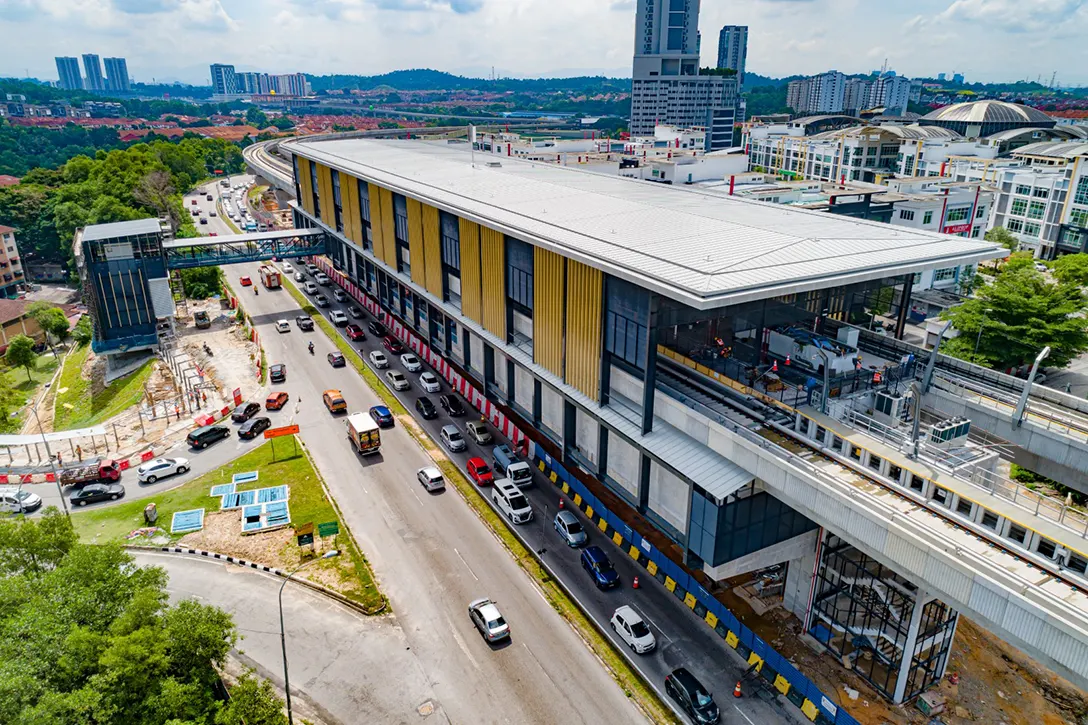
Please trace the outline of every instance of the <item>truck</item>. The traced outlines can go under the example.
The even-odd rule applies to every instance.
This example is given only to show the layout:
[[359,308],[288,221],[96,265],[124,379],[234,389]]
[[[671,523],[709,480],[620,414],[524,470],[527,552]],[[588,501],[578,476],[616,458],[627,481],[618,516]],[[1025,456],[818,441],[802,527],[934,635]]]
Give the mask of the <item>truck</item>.
[[252,220],[248,220],[245,225],[244,228],[246,232],[257,232],[257,224]]
[[348,415],[346,422],[348,439],[358,454],[363,455],[369,455],[379,452],[381,445],[380,429],[376,421],[367,413],[358,412]]
[[493,447],[492,456],[496,478],[503,477],[509,478],[516,486],[521,487],[529,485],[532,481],[532,471],[528,463],[520,460],[514,450],[507,443]]
[[194,322],[197,329],[206,329],[211,327],[211,319],[208,312],[204,310],[199,310],[194,313]]
[[769,329],[767,339],[767,351],[769,356],[820,374],[823,374],[825,355],[832,375],[843,375],[853,372],[858,363],[858,352],[857,348],[844,342],[812,333],[803,329],[792,327],[787,327],[780,330]]
[[64,468],[58,472],[58,478],[62,486],[81,487],[87,483],[108,482],[117,482],[121,475],[121,470],[116,461],[112,459],[105,459],[94,463]]
[[259,275],[264,286],[269,289],[275,289],[281,287],[281,277],[279,271],[270,265],[263,265],[259,267]]

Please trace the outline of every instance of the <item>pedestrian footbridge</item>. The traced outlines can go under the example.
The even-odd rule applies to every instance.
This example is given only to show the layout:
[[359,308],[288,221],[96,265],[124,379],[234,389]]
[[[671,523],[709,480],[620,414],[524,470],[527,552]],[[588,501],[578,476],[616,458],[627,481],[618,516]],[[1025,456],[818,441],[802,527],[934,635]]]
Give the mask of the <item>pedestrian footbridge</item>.
[[170,269],[181,269],[290,258],[321,255],[325,249],[325,232],[317,229],[291,229],[286,230],[259,232],[222,236],[178,239],[162,244],[167,266]]

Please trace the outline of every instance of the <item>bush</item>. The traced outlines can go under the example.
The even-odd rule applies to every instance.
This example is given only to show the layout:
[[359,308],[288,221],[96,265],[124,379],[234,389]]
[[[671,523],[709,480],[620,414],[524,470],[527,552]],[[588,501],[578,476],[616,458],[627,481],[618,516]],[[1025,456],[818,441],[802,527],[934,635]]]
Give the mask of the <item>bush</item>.
[[202,267],[198,268],[181,270],[181,279],[186,296],[191,299],[206,299],[218,293],[221,285],[220,278],[220,271],[218,267]]
[[84,314],[75,327],[72,333],[72,337],[76,343],[82,346],[91,343],[93,336],[93,328],[89,314]]

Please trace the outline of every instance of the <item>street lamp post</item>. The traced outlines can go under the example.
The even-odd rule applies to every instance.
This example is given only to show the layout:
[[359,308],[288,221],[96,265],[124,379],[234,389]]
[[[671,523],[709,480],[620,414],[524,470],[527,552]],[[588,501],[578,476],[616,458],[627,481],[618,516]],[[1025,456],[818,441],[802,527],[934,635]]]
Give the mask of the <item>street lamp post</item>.
[[1033,383],[1039,367],[1042,361],[1050,355],[1051,348],[1047,345],[1037,356],[1035,359],[1018,402],[1014,418],[1014,423],[1017,428],[1021,427]]
[[980,345],[981,337],[987,319],[985,316],[994,311],[988,307],[987,309],[981,310],[984,316],[980,323],[980,326],[972,356],[972,362],[976,362],[977,352]]
[[339,555],[339,551],[332,550],[322,555],[319,559],[314,559],[302,564],[289,573],[281,585],[278,596],[281,643],[284,673],[284,685],[289,725],[293,725],[293,720],[291,699],[288,670],[288,664],[282,602],[282,594],[286,585],[297,572],[309,565],[321,560],[335,557]]
[[38,400],[30,407],[33,414],[47,454],[47,456],[64,513],[70,520],[70,513],[65,500],[59,476],[39,417],[36,409]]

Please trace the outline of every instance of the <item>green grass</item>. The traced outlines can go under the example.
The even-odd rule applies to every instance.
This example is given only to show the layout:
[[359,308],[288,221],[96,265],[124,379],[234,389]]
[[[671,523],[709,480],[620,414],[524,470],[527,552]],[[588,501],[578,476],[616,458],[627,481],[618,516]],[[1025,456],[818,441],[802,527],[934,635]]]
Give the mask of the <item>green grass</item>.
[[54,407],[54,429],[59,431],[90,426],[104,421],[139,403],[144,396],[144,385],[152,371],[154,361],[150,360],[133,373],[114,381],[95,395],[91,394],[92,382],[82,377],[81,370],[90,352],[90,345],[74,348],[65,358],[62,372],[56,384],[57,392]]
[[[213,485],[230,482],[234,474],[256,470],[260,474],[257,482],[238,486],[238,490],[268,487],[285,483],[289,486],[289,505],[293,525],[340,521],[341,533],[336,537],[335,546],[350,557],[351,567],[344,566],[345,557],[318,564],[322,568],[339,570],[342,574],[339,589],[343,595],[361,604],[367,611],[376,612],[385,608],[385,599],[377,587],[367,561],[360,552],[333,503],[326,493],[320,477],[301,444],[292,437],[275,438],[275,461],[272,440],[218,469],[173,489],[151,497],[84,511],[74,510],[72,520],[79,537],[91,543],[126,542],[125,536],[135,529],[144,527],[143,510],[150,501],[157,504],[159,526],[168,532],[174,512],[204,507],[208,514],[219,510],[220,500],[207,495]],[[182,537],[171,535],[171,542]],[[346,569],[350,576],[342,576]]]
[[[19,409],[23,408],[31,398],[35,396],[43,384],[51,380],[61,361],[55,357],[50,352],[37,357],[31,369],[29,380],[26,368],[9,368],[2,373],[4,380],[4,388],[13,391],[9,408]],[[23,425],[23,415],[17,416],[4,416],[0,423],[0,433],[17,433]]]

